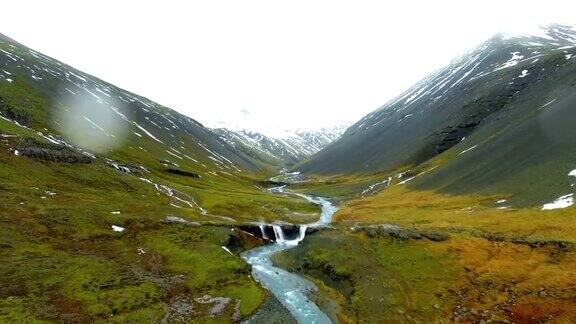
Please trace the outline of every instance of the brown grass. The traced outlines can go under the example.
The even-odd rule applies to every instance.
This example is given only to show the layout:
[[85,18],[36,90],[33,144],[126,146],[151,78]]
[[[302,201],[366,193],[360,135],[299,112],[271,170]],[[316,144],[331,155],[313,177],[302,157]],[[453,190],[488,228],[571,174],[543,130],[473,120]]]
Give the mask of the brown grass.
[[517,323],[540,321],[551,319],[557,322],[576,320],[576,253],[562,253],[559,257],[553,249],[543,248],[534,248],[508,242],[491,242],[485,239],[461,235],[441,243],[428,243],[428,249],[435,253],[452,253],[459,266],[463,269],[450,285],[457,294],[459,306],[477,310],[473,313],[463,317],[470,319],[486,310],[493,314],[498,313]]
[[[335,217],[335,221],[344,224],[390,224],[421,229],[433,229],[450,233],[450,239],[442,242],[422,241],[407,241],[406,244],[419,247],[435,256],[452,256],[453,277],[447,279],[441,285],[449,293],[440,297],[451,307],[443,308],[444,317],[463,322],[477,322],[482,319],[505,320],[517,323],[551,322],[558,323],[572,323],[576,321],[576,252],[545,244],[540,247],[529,246],[528,242],[566,241],[576,243],[576,207],[542,212],[540,207],[515,209],[499,209],[495,201],[508,198],[504,196],[454,196],[431,191],[412,191],[401,185],[396,185],[369,197],[350,201],[343,205]],[[424,276],[432,278],[432,274],[423,263],[420,268]],[[419,287],[404,286],[408,294],[414,296]],[[415,268],[420,260],[407,256],[415,262],[411,267]],[[503,241],[493,241],[491,237],[504,237]],[[421,294],[419,300],[427,295]]]
[[496,201],[507,197],[497,196],[455,196],[442,194],[431,191],[411,191],[402,186],[394,186],[373,196],[352,201],[345,204],[335,216],[335,222],[385,223],[426,228],[453,229],[474,229],[486,232],[497,233],[504,233],[510,236],[576,241],[576,208],[571,208],[543,211],[538,208],[510,209],[505,210],[497,209]]

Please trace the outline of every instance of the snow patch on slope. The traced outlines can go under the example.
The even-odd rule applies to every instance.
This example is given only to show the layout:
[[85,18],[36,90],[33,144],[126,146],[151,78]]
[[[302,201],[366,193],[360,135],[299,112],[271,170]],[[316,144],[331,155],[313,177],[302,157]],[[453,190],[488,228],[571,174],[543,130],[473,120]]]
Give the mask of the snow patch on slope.
[[561,209],[569,207],[573,205],[574,201],[573,194],[568,194],[558,198],[554,201],[543,205],[542,210],[548,210]]

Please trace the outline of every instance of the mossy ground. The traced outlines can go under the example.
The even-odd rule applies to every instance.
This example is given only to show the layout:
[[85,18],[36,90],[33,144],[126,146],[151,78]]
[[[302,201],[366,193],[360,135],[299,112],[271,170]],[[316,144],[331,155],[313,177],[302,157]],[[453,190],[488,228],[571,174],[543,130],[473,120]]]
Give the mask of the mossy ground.
[[570,252],[561,253],[549,248],[537,248],[506,242],[492,242],[482,238],[456,234],[443,243],[426,240],[401,240],[388,237],[371,238],[361,234],[339,229],[310,235],[301,245],[276,257],[275,261],[282,266],[311,278],[318,283],[320,290],[319,305],[329,312],[334,308],[329,303],[339,303],[339,312],[335,316],[342,322],[434,322],[439,320],[469,322],[484,320],[523,322],[571,322],[575,320],[576,308],[572,307],[576,299],[575,272],[576,253]]
[[442,311],[433,307],[436,303],[444,303],[431,292],[442,292],[441,283],[453,276],[454,269],[449,266],[455,260],[430,253],[418,246],[392,240],[369,239],[337,230],[320,232],[311,236],[300,246],[277,257],[276,261],[287,268],[319,280],[328,288],[321,289],[320,298],[339,302],[341,312],[337,318],[343,322],[396,322],[411,318],[420,321],[442,318]]
[[[0,134],[9,135],[0,138],[0,258],[0,322],[158,322],[167,316],[188,321],[230,322],[236,304],[243,318],[253,313],[266,297],[266,292],[250,277],[250,268],[236,255],[232,255],[222,249],[236,233],[230,229],[236,224],[257,220],[306,222],[317,218],[318,207],[301,199],[274,195],[254,186],[261,175],[233,174],[226,177],[206,176],[199,179],[170,174],[149,154],[131,153],[129,148],[109,154],[117,160],[137,161],[151,172],[138,175],[119,172],[100,159],[90,164],[75,164],[48,162],[15,155],[13,150],[24,137],[33,137],[42,140],[35,132],[0,118]],[[171,198],[138,177],[144,177],[186,193],[210,213],[204,215],[196,208],[171,206]],[[233,299],[220,315],[210,317],[211,306],[194,300],[205,295]],[[191,226],[165,223],[164,218],[170,215],[198,222],[203,226]],[[188,304],[193,313],[174,315],[177,305]],[[126,229],[122,232],[112,231],[112,224]]]
[[[342,322],[433,322],[438,320],[472,322],[484,320],[509,321],[521,323],[536,322],[574,322],[576,318],[576,287],[576,250],[575,208],[542,211],[539,207],[498,209],[504,205],[496,201],[509,198],[505,195],[489,196],[451,195],[430,191],[413,190],[395,182],[390,186],[373,195],[362,197],[358,192],[358,180],[365,177],[356,176],[350,185],[341,176],[335,181],[324,179],[328,186],[323,192],[347,192],[348,197],[358,197],[343,203],[334,218],[335,229],[309,235],[301,245],[276,257],[276,263],[312,278],[320,288],[319,304],[326,303],[325,308],[329,314],[334,311],[330,304],[335,302],[340,306],[334,315]],[[449,235],[448,240],[437,242],[426,239],[401,239],[388,236],[368,236],[362,231],[351,230],[355,226],[370,226],[390,224],[417,230],[432,230]],[[315,187],[314,183],[301,186]]]

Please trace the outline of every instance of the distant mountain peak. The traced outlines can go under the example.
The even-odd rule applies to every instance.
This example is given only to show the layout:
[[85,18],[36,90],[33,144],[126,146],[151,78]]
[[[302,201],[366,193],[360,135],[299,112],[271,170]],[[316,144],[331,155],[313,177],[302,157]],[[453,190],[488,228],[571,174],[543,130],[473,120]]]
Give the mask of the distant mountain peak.
[[330,128],[324,127],[317,130],[301,129],[297,129],[292,131],[284,130],[280,132],[275,132],[275,137],[252,130],[244,129],[236,130],[224,128],[213,129],[214,132],[230,145],[252,157],[274,167],[288,167],[302,161],[316,153],[335,140],[340,137],[345,130],[347,125],[343,124]]

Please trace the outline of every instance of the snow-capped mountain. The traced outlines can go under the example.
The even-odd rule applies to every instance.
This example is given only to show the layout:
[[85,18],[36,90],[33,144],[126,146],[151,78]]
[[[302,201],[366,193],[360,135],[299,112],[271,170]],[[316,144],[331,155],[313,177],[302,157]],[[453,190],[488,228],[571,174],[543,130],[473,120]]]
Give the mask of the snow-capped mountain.
[[512,193],[527,201],[549,200],[570,191],[568,173],[575,165],[576,130],[573,126],[576,121],[576,49],[576,32],[573,26],[552,25],[540,28],[537,32],[523,35],[497,35],[416,84],[395,99],[369,114],[352,126],[336,141],[315,155],[300,167],[302,172],[334,174],[356,172],[385,172],[407,167],[416,169],[432,163],[437,168],[412,182],[424,188],[440,188],[452,192]]
[[325,128],[315,131],[305,130],[287,131],[283,132],[284,136],[278,137],[267,136],[261,133],[248,130],[242,130],[236,131],[224,128],[213,129],[213,131],[229,144],[233,147],[258,160],[274,166],[288,167],[302,161],[316,153],[330,143],[337,139],[344,131],[346,126],[343,124],[330,128]]

